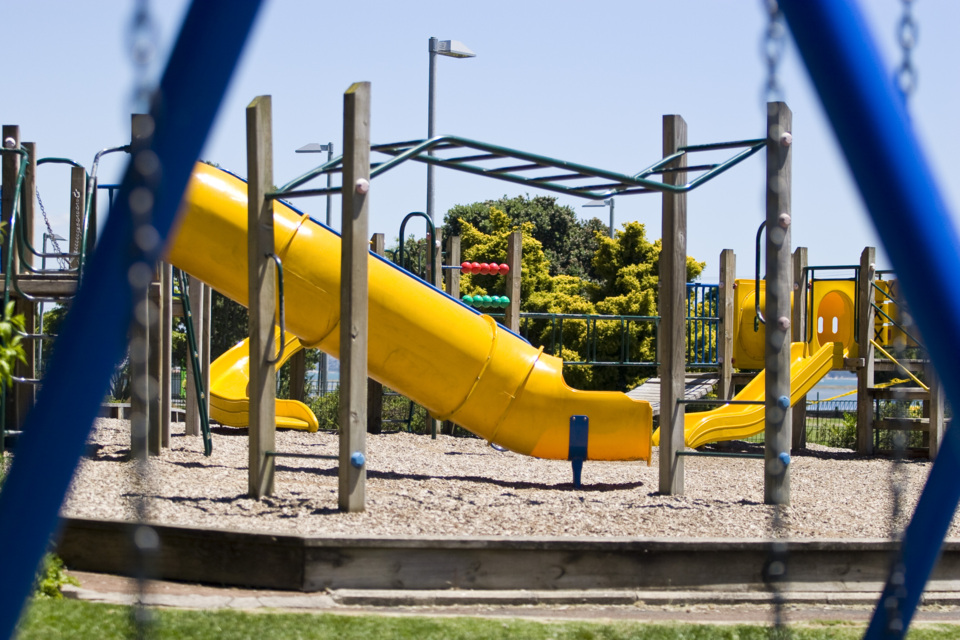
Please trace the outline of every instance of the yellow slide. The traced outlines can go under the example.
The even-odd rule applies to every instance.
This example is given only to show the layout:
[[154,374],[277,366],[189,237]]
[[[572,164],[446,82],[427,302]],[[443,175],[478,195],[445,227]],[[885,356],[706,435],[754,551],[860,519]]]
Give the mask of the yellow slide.
[[[249,399],[248,395],[249,373],[249,338],[237,344],[211,363],[210,374],[210,417],[223,425],[238,427],[246,427],[249,423]],[[283,428],[300,429],[315,432],[319,427],[317,419],[312,410],[304,404],[296,400],[276,399],[276,426]],[[278,368],[303,347],[297,337],[288,333],[285,338],[286,344],[277,365]],[[275,330],[275,342],[279,342],[280,332],[278,326]]]
[[[652,415],[650,404],[616,392],[589,392],[570,389],[562,378],[562,360],[542,352],[491,319],[427,285],[372,253],[369,257],[368,375],[426,407],[434,418],[453,421],[481,437],[522,454],[551,459],[569,459],[571,416],[587,416],[587,460],[650,460]],[[209,165],[197,164],[167,250],[167,260],[203,280],[236,302],[247,305],[247,186],[242,180]],[[279,201],[274,203],[275,251],[283,262],[287,332],[296,336],[304,347],[320,349],[333,356],[339,357],[340,236]]]
[[[765,407],[761,405],[737,405],[729,404],[710,411],[685,413],[685,445],[694,449],[708,443],[746,438],[762,432],[765,427]],[[828,343],[813,353],[807,343],[791,343],[791,406],[801,399],[833,368],[842,366],[844,354],[842,343]],[[742,401],[763,401],[765,397],[765,372],[761,371],[734,399]],[[659,428],[653,435],[653,444],[659,445]]]

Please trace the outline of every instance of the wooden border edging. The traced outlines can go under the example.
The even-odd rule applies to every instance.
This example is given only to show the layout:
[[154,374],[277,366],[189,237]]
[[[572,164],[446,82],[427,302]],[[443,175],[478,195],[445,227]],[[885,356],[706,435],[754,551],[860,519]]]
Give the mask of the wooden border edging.
[[[620,589],[754,590],[764,588],[761,571],[769,556],[769,541],[753,539],[580,538],[422,537],[378,538],[368,537],[334,538],[217,530],[155,525],[161,544],[155,565],[157,579],[313,592],[326,589],[442,589],[507,590]],[[788,543],[788,590],[841,592],[879,589],[889,568],[891,543],[884,540],[796,540]],[[63,521],[58,552],[71,569],[116,574],[132,574],[131,531],[134,523],[72,518]],[[960,591],[960,541],[948,541],[928,587],[931,591]]]

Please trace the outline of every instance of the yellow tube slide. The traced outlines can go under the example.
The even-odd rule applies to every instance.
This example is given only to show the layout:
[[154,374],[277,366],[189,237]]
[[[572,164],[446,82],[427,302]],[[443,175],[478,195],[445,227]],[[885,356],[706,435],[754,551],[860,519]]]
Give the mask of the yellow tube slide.
[[[716,409],[705,412],[685,413],[685,445],[694,449],[710,442],[742,439],[761,433],[765,427],[765,407],[761,405],[724,405]],[[791,343],[791,406],[801,399],[834,367],[842,367],[844,354],[842,343],[828,343],[811,354],[808,343]],[[765,371],[761,371],[734,399],[742,401],[763,401],[765,397]],[[659,445],[659,428],[653,435],[653,445]]]
[[[237,427],[247,427],[249,423],[249,338],[237,344],[211,363],[210,382],[210,417],[223,425]],[[316,416],[311,409],[299,401],[286,399],[276,399],[276,427],[298,429],[316,432],[319,426]],[[277,363],[277,367],[281,366],[291,357],[303,348],[298,338],[288,333],[285,337],[284,349]],[[278,326],[275,330],[275,343],[279,343],[280,333]]]
[[[563,381],[560,359],[543,353],[493,321],[403,272],[375,255],[369,257],[368,371],[371,377],[426,407],[435,418],[451,420],[485,439],[520,453],[542,458],[568,459],[571,416],[583,415],[589,418],[587,457],[593,460],[650,460],[652,413],[650,405],[617,392],[588,392],[571,389]],[[241,304],[247,305],[247,199],[245,182],[212,166],[198,164],[168,248],[168,260]],[[339,357],[340,237],[281,203],[275,202],[275,251],[283,262],[287,331],[297,336],[305,347],[321,349],[332,356]]]

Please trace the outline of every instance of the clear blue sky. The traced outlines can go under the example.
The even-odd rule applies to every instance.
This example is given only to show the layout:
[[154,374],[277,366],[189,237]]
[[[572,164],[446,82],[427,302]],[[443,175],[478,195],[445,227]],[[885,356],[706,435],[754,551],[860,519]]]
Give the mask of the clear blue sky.
[[[662,114],[681,114],[687,120],[691,144],[762,137],[765,66],[760,47],[767,19],[758,0],[595,1],[453,2],[376,0],[341,2],[276,0],[266,3],[202,157],[239,173],[244,172],[244,108],[257,94],[273,95],[275,180],[280,185],[315,165],[319,157],[293,153],[306,142],[331,142],[342,148],[342,93],[353,81],[372,81],[372,137],[375,143],[426,137],[428,37],[460,40],[477,53],[476,59],[438,61],[438,133],[450,133],[628,174],[660,159]],[[97,150],[128,141],[132,69],[125,42],[134,3],[129,0],[0,2],[6,30],[2,122],[21,125],[23,139],[37,142],[41,156],[67,156],[89,166]],[[811,264],[855,263],[864,246],[878,243],[846,165],[791,42],[779,71],[784,97],[794,112],[793,245],[809,247]],[[955,33],[960,20],[960,3],[928,0],[914,3],[920,37],[914,56],[920,86],[911,104],[918,130],[952,211],[959,210],[960,132],[955,125],[960,99],[956,76],[960,55]],[[688,253],[709,263],[703,281],[715,281],[719,251],[736,249],[740,276],[752,276],[754,234],[763,216],[763,165],[760,155],[690,195]],[[411,163],[374,181],[370,229],[395,237],[404,214],[425,208],[425,167]],[[515,185],[437,170],[437,209],[529,191]],[[893,71],[900,59],[895,34],[901,8],[899,0],[868,0],[865,11]],[[62,168],[43,168],[39,186],[56,231],[65,236],[69,176]],[[646,224],[650,238],[659,238],[660,197],[641,195],[617,198],[617,224],[636,219]],[[187,5],[185,0],[153,1],[161,51],[156,67],[161,69]],[[102,180],[117,179],[126,160],[116,155],[101,166]],[[583,217],[606,216],[606,210],[580,208],[587,201],[560,197]],[[322,220],[326,203],[320,198],[296,203]]]

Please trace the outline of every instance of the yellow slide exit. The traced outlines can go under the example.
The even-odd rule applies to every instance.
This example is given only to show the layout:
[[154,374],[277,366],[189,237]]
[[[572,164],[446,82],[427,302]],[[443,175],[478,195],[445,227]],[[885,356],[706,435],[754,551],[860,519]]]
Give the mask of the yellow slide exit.
[[[568,459],[571,416],[588,417],[587,460],[650,460],[652,413],[649,403],[632,399],[620,392],[581,392],[564,384],[561,359],[546,354],[485,316],[417,279],[373,253],[369,257],[368,375],[427,408],[434,418],[455,422],[481,437],[522,454],[551,459]],[[167,261],[203,280],[238,303],[247,306],[247,185],[235,176],[206,164],[197,164],[167,250]],[[275,252],[283,260],[287,332],[296,336],[304,347],[320,349],[335,357],[339,357],[340,236],[277,200],[274,204]]]
[[[727,404],[707,412],[689,412],[685,414],[685,443],[687,447],[695,448],[711,442],[741,439],[761,433],[765,426],[765,407],[761,405],[739,405]],[[833,368],[842,368],[844,352],[842,343],[827,343],[813,353],[809,343],[791,343],[791,406],[801,399]],[[734,399],[740,401],[763,401],[765,397],[765,371],[761,371]],[[659,445],[659,428],[653,435],[653,445]]]

